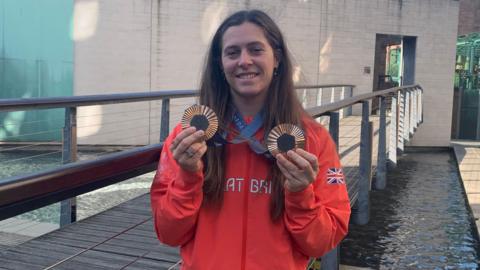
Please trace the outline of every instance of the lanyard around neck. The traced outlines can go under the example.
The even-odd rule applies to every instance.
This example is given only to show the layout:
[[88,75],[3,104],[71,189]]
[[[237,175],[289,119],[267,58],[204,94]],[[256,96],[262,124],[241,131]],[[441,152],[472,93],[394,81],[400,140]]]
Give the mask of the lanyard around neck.
[[239,144],[244,142],[248,143],[251,150],[258,154],[265,155],[268,159],[272,158],[266,147],[258,140],[254,136],[257,132],[262,126],[264,121],[264,109],[256,114],[251,122],[248,125],[238,110],[235,110],[232,116],[232,122],[235,127],[239,132],[231,141],[227,141],[227,132],[223,132],[223,134],[216,134],[213,139],[214,145],[219,146],[224,145],[228,143],[235,144]]

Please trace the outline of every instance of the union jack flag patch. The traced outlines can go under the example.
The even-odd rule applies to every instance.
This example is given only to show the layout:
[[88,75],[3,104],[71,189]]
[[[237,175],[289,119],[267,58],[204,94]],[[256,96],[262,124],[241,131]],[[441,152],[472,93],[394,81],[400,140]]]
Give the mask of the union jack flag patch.
[[327,172],[327,183],[330,184],[343,184],[345,183],[344,179],[344,175],[342,169],[340,168],[329,168]]

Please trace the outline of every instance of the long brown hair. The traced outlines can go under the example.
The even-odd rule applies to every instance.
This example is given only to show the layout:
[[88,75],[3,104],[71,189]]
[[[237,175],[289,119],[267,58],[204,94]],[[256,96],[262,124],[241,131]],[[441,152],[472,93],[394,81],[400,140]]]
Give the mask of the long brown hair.
[[[222,37],[229,27],[241,25],[245,22],[250,22],[261,28],[274,52],[274,56],[279,63],[268,90],[267,97],[264,105],[265,115],[263,128],[266,133],[279,123],[289,123],[301,126],[301,118],[305,112],[299,102],[294,90],[292,65],[289,53],[281,31],[272,19],[264,12],[257,10],[245,10],[234,13],[224,20],[217,30],[212,40],[205,62],[200,89],[200,103],[213,109],[222,123],[229,122],[229,105],[232,100],[230,92],[230,86],[226,80],[222,71]],[[225,151],[225,147],[209,147],[203,159],[205,165],[204,169],[205,181],[203,188],[206,203],[218,203],[222,201],[225,184],[225,167],[223,163]],[[285,179],[276,164],[272,160],[269,175],[272,185],[272,195],[270,211],[272,220],[277,220],[282,215],[284,208],[284,190],[283,186]]]

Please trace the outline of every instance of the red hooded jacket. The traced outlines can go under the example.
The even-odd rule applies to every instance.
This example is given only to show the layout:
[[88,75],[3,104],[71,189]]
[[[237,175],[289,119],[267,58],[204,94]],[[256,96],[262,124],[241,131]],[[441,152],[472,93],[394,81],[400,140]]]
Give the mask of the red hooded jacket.
[[[161,242],[173,246],[181,246],[182,269],[244,270],[289,269],[305,270],[310,257],[320,257],[338,244],[347,233],[350,213],[350,206],[344,178],[334,143],[326,129],[312,120],[305,120],[303,126],[306,136],[306,150],[318,156],[319,168],[317,179],[304,190],[297,192],[285,191],[285,210],[282,219],[273,223],[270,217],[270,198],[272,190],[271,180],[266,178],[270,167],[273,163],[262,156],[254,153],[246,143],[226,145],[226,183],[223,202],[220,207],[211,207],[202,204],[203,197],[202,186],[204,179],[202,171],[193,173],[180,169],[168,148],[172,141],[181,130],[181,125],[177,126],[167,139],[164,144],[157,172],[151,188],[151,203],[157,236]],[[259,138],[264,137],[261,129],[255,136]],[[188,184],[181,180],[189,178]]]

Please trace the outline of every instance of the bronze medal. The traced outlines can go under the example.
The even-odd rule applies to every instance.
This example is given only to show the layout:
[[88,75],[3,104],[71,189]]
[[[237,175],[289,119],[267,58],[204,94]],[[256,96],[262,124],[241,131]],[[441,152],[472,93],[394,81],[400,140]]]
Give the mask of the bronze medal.
[[266,144],[269,151],[274,157],[279,153],[285,153],[290,150],[297,148],[304,148],[305,142],[304,132],[298,127],[292,124],[280,124],[273,128],[268,135]]
[[193,126],[198,130],[202,130],[205,132],[205,136],[207,140],[214,136],[218,128],[218,119],[214,111],[208,107],[203,105],[197,105],[195,104],[185,110],[181,120],[181,124],[183,129]]

